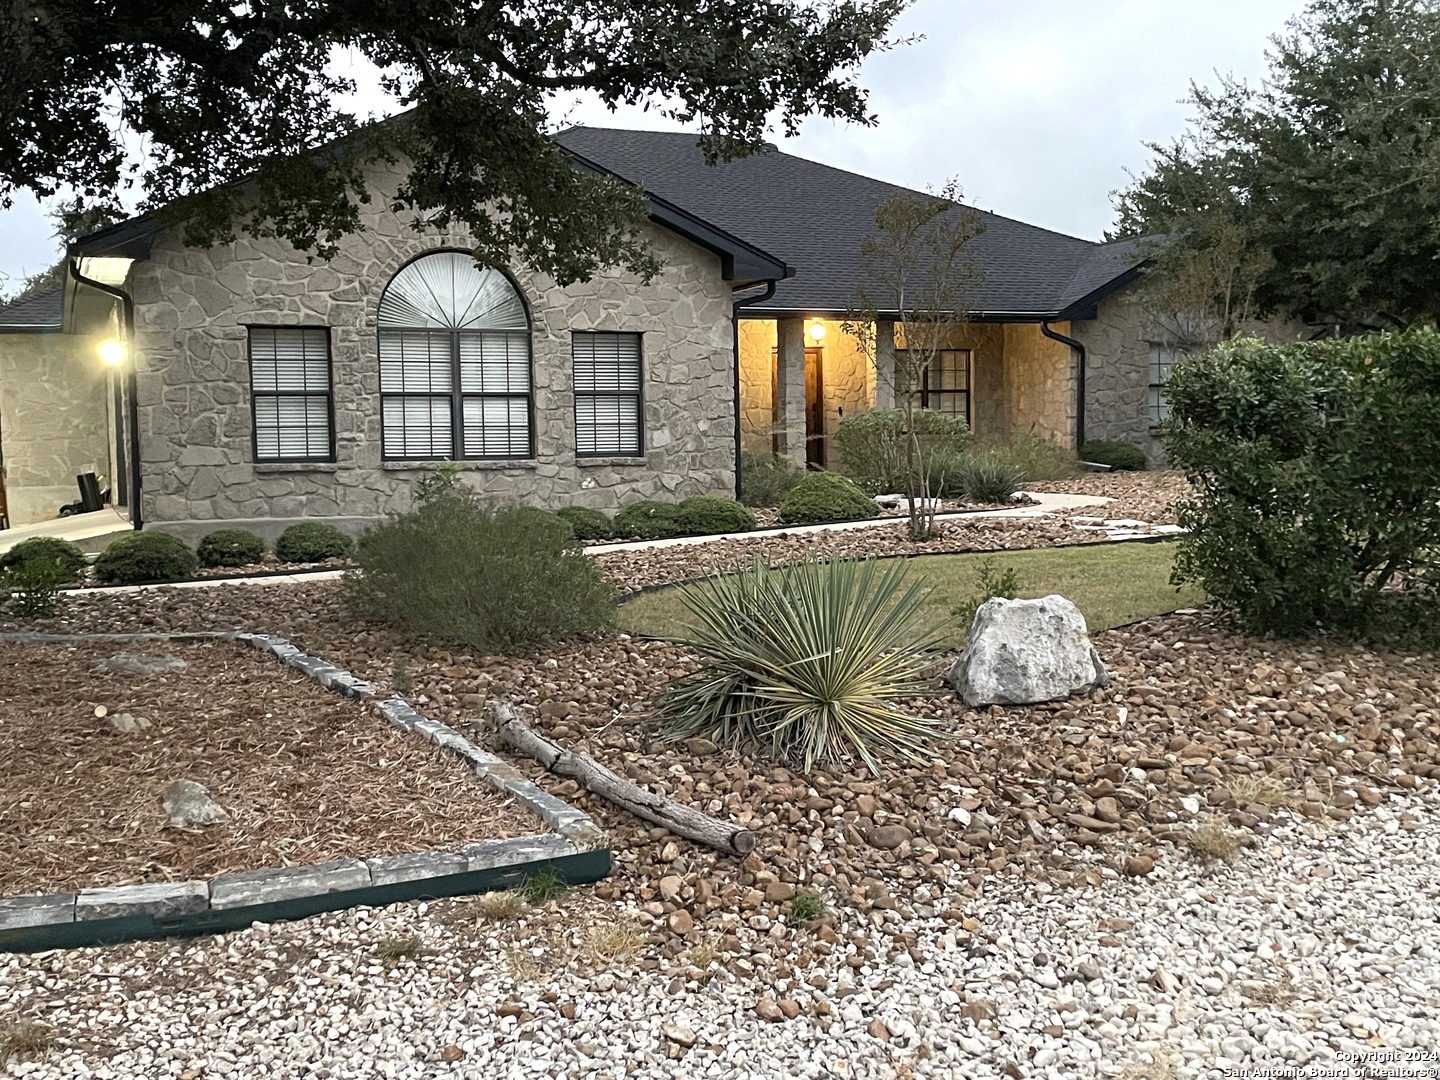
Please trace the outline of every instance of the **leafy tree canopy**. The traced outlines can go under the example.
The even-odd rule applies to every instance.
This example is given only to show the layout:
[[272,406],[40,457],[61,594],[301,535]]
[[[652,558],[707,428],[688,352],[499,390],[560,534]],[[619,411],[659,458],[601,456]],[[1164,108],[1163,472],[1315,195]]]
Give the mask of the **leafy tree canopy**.
[[1189,290],[1206,281],[1211,312],[1277,311],[1304,318],[1335,319],[1351,327],[1408,325],[1440,318],[1440,14],[1440,0],[1315,0],[1272,41],[1269,76],[1258,89],[1226,78],[1216,92],[1191,85],[1196,114],[1187,134],[1168,145],[1155,145],[1152,165],[1117,197],[1118,218],[1113,237],[1166,233],[1178,237],[1170,267],[1172,284],[1190,272]]
[[[788,135],[810,114],[864,124],[873,122],[853,73],[862,57],[889,44],[884,33],[910,0],[10,0],[0,18],[0,207],[19,189],[44,197],[69,190],[87,204],[119,212],[121,191],[138,187],[142,210],[160,209],[186,222],[188,242],[204,245],[229,241],[237,231],[276,236],[324,257],[359,224],[365,163],[382,159],[409,163],[395,206],[431,227],[468,226],[477,242],[477,258],[500,263],[515,255],[564,282],[582,279],[617,263],[647,274],[657,269],[638,231],[646,207],[640,194],[613,179],[575,170],[546,136],[546,103],[551,96],[594,91],[605,104],[641,103],[667,117],[701,124],[705,152],[713,161],[758,149],[774,117]],[[364,56],[383,72],[383,88],[403,114],[386,124],[368,124],[343,108],[352,85],[333,61],[348,54]]]

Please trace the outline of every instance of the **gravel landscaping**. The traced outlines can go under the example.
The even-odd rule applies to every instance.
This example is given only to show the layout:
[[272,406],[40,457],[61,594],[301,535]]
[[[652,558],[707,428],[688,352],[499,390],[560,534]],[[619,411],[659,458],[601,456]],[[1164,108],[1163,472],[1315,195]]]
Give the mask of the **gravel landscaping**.
[[1065,516],[1082,516],[1100,513],[1111,519],[1134,519],[1154,524],[1174,524],[1175,518],[1171,506],[1176,500],[1187,497],[1192,491],[1183,474],[1177,471],[1091,473],[1065,480],[1037,482],[1031,490],[1058,493],[1102,496],[1115,500],[1099,510],[1087,508],[1058,511]]
[[[394,732],[362,704],[340,698],[286,667],[227,643],[144,642],[64,645],[0,644],[0,685],[6,686],[0,745],[6,776],[0,788],[0,896],[156,881],[186,880],[261,866],[289,866],[343,857],[362,858],[534,833],[536,823],[520,808],[474,780],[466,769],[419,738]],[[201,783],[229,814],[225,821],[182,828],[171,825],[161,802],[166,787],[181,779]]]
[[[36,1021],[54,1034],[50,1056],[10,1060],[14,1075],[179,1076],[264,1072],[278,1076],[708,1076],[1223,1077],[1225,1069],[1331,1062],[1336,1054],[1440,1047],[1440,895],[1430,870],[1440,852],[1440,658],[1322,642],[1296,643],[1238,637],[1204,611],[1184,611],[1094,635],[1111,684],[1083,699],[1026,708],[968,709],[949,692],[909,703],[940,718],[952,735],[928,760],[874,776],[837,766],[807,775],[704,740],[664,743],[646,716],[667,675],[693,669],[695,659],[667,643],[618,636],[507,659],[412,645],[385,629],[348,622],[334,582],[75,596],[35,630],[252,630],[278,633],[384,688],[396,685],[429,714],[483,743],[491,699],[514,701],[527,724],[645,786],[756,831],[761,846],[741,863],[651,827],[523,760],[518,771],[590,814],[610,834],[616,873],[598,885],[517,915],[483,899],[340,913],[184,945],[145,944],[0,961],[0,1025]],[[910,546],[900,525],[599,555],[602,571],[623,588],[671,582],[761,556],[772,563],[812,555],[1013,549],[1090,542],[1095,534],[1053,517],[949,522],[941,540]],[[1128,498],[1153,505],[1176,481],[1140,473]],[[813,896],[828,913],[801,926],[792,909]]]

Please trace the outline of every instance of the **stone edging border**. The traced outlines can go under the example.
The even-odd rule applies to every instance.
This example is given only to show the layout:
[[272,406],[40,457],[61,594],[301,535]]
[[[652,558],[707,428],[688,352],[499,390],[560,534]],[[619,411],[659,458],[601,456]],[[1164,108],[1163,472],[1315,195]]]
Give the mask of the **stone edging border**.
[[596,881],[610,873],[611,855],[605,834],[588,815],[524,779],[514,767],[470,742],[452,728],[419,713],[398,695],[381,700],[373,685],[334,664],[309,655],[280,636],[242,632],[199,632],[164,634],[0,634],[0,643],[51,643],[227,640],[272,655],[334,692],[370,704],[391,725],[416,733],[461,758],[482,780],[519,803],[553,832],[473,843],[454,851],[426,851],[365,859],[340,859],[304,866],[236,871],[207,880],[101,887],[70,893],[0,897],[0,953],[112,943],[143,938],[209,933],[362,905],[381,905],[425,897],[453,896],[511,887],[548,868],[572,885]]

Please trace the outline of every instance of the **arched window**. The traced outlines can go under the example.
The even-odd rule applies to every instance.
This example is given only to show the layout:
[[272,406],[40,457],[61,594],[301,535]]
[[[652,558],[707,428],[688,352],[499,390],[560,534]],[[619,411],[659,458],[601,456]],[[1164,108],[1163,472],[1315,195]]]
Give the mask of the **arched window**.
[[478,267],[469,252],[439,251],[416,258],[397,273],[381,296],[378,315],[383,458],[388,459],[428,459],[526,458],[534,456],[532,405],[530,325],[523,300],[506,276],[494,268]]

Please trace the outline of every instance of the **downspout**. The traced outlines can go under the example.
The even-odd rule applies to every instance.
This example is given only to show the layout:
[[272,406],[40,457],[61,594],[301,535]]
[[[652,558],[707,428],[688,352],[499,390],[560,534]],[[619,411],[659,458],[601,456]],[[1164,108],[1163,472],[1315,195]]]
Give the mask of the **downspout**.
[[776,280],[768,280],[763,292],[751,297],[744,298],[733,301],[732,312],[733,370],[733,402],[735,421],[734,448],[735,464],[735,497],[738,501],[742,493],[741,457],[742,451],[741,424],[741,393],[739,333],[738,329],[740,309],[747,306],[762,303],[772,298],[776,290]]
[[1085,442],[1086,370],[1087,351],[1085,347],[1080,341],[1052,330],[1048,320],[1042,320],[1040,326],[1043,336],[1068,346],[1073,350],[1077,363],[1076,394],[1076,448],[1077,453]]
[[[129,430],[129,497],[131,505],[131,522],[136,532],[142,529],[140,458],[137,389],[138,384],[136,359],[132,353],[127,369],[127,394],[128,398],[127,423]],[[77,283],[86,285],[120,300],[122,305],[122,327],[127,348],[133,347],[135,322],[133,298],[122,289],[83,276],[78,270],[78,258],[67,259],[69,274]]]

